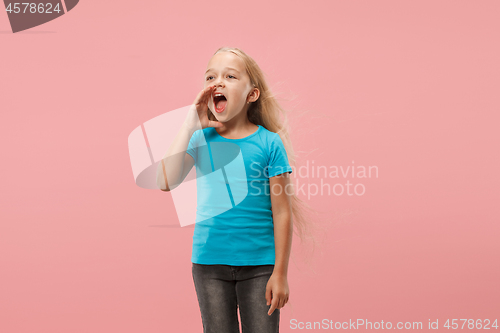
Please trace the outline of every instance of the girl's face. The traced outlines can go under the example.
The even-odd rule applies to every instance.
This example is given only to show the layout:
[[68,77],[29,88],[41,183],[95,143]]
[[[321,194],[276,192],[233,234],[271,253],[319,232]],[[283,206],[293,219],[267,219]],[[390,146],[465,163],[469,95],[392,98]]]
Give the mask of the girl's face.
[[[219,52],[213,56],[208,64],[205,76],[205,87],[215,85],[209,104],[210,109],[218,121],[223,122],[228,121],[244,111],[246,114],[249,104],[246,102],[253,102],[258,99],[259,94],[258,89],[253,86],[247,73],[246,72],[243,60],[231,52]],[[216,96],[223,93],[223,97]]]

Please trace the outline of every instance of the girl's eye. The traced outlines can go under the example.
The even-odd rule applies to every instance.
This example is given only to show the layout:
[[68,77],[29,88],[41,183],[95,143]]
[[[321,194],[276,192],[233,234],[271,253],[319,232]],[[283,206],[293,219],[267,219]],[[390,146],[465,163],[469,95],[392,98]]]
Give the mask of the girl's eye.
[[[214,76],[210,76],[206,78],[207,81]],[[232,75],[228,75],[228,77],[237,78]]]

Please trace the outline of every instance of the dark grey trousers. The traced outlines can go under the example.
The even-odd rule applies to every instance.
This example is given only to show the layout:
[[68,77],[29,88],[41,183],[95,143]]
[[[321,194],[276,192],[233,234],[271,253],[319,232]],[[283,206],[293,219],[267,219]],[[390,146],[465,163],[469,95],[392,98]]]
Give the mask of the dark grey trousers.
[[192,263],[192,273],[202,318],[204,333],[240,333],[237,311],[239,307],[241,321],[242,333],[279,333],[280,310],[276,308],[270,317],[267,313],[271,305],[266,305],[265,293],[267,284],[275,265],[243,266],[215,265],[205,265]]

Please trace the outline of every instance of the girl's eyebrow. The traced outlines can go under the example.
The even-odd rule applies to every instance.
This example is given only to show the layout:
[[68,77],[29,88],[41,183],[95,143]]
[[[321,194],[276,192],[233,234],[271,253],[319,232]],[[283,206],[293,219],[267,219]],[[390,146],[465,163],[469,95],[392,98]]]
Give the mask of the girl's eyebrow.
[[[229,67],[225,67],[225,69],[228,69],[233,70],[239,73],[239,71],[237,69]],[[211,68],[207,70],[205,74],[208,73],[208,72],[213,70],[213,68]]]

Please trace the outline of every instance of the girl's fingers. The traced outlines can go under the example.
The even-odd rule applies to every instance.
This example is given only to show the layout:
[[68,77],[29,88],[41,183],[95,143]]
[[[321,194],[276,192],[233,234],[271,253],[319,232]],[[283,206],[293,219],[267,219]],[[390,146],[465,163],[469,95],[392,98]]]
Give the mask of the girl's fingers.
[[280,299],[280,309],[284,307],[288,301],[288,297],[284,297],[281,301]]
[[218,127],[222,127],[225,126],[221,123],[217,121],[213,121],[209,120],[209,122],[208,126],[210,127],[214,127],[214,128]]
[[210,101],[210,100],[212,93],[215,88],[215,86],[210,86],[206,93],[207,105]]
[[206,88],[202,90],[201,90],[196,97],[195,102],[195,104],[199,104],[202,98],[205,94],[205,92]]
[[208,86],[200,91],[196,98],[195,103],[197,105],[201,103],[202,102],[208,103],[208,97],[206,96],[210,96],[209,94],[215,86]]
[[216,86],[209,86],[207,87],[202,91],[203,93],[203,98],[204,96],[207,100],[210,97],[214,87]]

